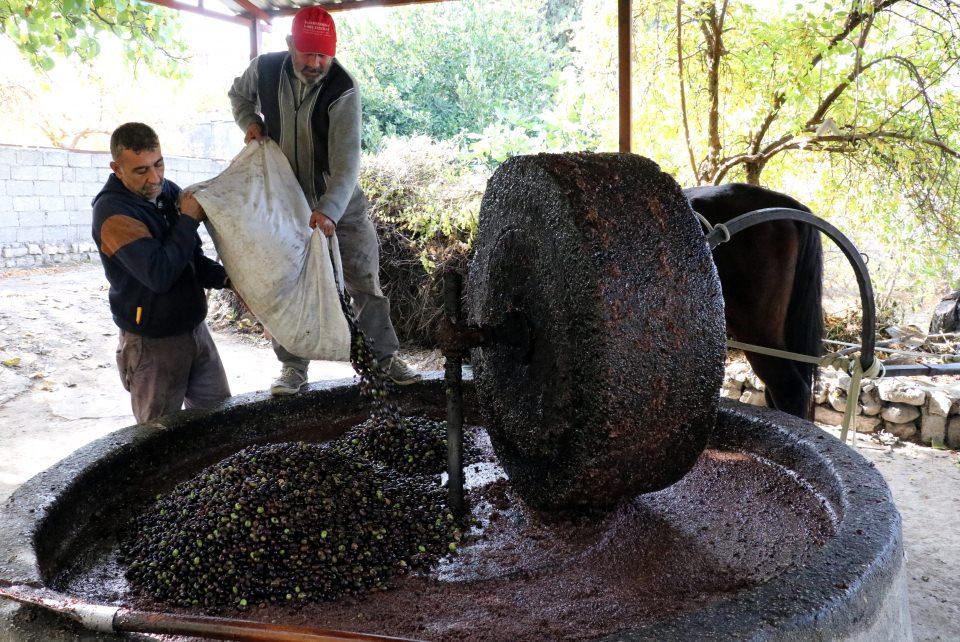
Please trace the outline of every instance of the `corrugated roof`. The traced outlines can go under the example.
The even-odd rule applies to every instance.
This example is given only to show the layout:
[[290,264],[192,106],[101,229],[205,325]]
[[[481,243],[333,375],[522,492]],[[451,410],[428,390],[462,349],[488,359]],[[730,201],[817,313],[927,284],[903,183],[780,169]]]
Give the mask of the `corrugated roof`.
[[394,6],[442,2],[448,0],[221,0],[223,4],[236,14],[241,15],[250,15],[250,5],[272,16],[291,15],[301,8],[308,6],[320,6],[332,11],[340,11],[359,8],[383,6]]

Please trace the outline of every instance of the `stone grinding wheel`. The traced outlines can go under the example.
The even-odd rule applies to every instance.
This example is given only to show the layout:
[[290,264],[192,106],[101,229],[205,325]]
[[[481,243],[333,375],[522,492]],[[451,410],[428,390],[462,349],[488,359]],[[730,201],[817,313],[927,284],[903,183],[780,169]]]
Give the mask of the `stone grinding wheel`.
[[520,156],[503,163],[490,180],[483,198],[468,282],[467,298],[469,323],[498,328],[498,336],[510,338],[473,351],[477,394],[494,448],[516,490],[531,505],[539,509],[580,511],[610,508],[622,499],[666,487],[681,478],[693,466],[706,444],[717,414],[725,351],[725,326],[720,285],[703,233],[678,185],[653,162],[634,154],[575,154]]

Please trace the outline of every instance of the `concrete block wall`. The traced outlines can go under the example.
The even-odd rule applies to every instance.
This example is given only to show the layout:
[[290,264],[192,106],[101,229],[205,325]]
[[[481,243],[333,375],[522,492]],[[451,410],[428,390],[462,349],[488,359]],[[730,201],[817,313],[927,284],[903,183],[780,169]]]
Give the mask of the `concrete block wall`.
[[[110,174],[108,153],[63,150],[52,148],[31,148],[0,145],[0,268],[40,266],[70,261],[99,260],[91,236],[92,211],[91,202]],[[217,174],[225,168],[229,161],[167,156],[165,177],[184,187]]]

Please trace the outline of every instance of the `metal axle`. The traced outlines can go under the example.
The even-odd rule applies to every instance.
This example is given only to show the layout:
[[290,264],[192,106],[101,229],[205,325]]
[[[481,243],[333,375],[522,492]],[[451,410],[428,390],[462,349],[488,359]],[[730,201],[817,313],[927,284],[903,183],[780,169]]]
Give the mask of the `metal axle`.
[[[464,493],[463,458],[463,409],[462,368],[463,358],[471,341],[464,341],[464,333],[449,332],[445,335],[448,341],[441,341],[445,362],[445,388],[447,403],[447,430],[448,452],[447,464],[448,478],[448,502],[454,514],[461,518],[466,512]],[[462,276],[451,269],[443,275],[443,307],[447,328],[459,328],[461,319]],[[474,341],[479,337],[473,337]]]

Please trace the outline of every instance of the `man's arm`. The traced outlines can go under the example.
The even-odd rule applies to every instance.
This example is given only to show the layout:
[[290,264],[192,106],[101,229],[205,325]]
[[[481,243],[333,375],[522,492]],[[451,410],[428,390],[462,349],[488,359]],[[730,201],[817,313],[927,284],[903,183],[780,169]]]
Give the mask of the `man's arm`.
[[142,284],[155,293],[163,293],[169,291],[188,264],[196,247],[198,221],[186,215],[180,216],[167,239],[162,242],[152,236],[146,224],[133,216],[117,213],[105,218],[100,228],[100,250],[106,256],[119,262],[123,268]]
[[196,245],[194,257],[194,262],[199,283],[205,288],[221,289],[227,286],[227,276],[224,267],[219,263],[207,257],[203,252],[201,241],[198,234],[196,241]]
[[251,126],[259,126],[261,137],[265,131],[263,120],[259,115],[258,86],[258,78],[259,58],[255,58],[241,76],[236,78],[228,94],[230,100],[235,121],[241,129],[247,132],[249,142]]
[[358,90],[354,88],[345,93],[328,108],[330,123],[328,138],[328,154],[330,174],[325,176],[326,190],[312,206],[312,210],[321,212],[335,223],[339,222],[356,187],[359,175],[361,147],[361,104]]
[[[195,270],[198,281],[202,287],[220,289],[226,287],[227,277],[223,266],[204,255],[202,247],[202,242],[199,235],[195,233],[194,262]],[[188,216],[201,221],[206,218],[205,211],[192,193],[188,192],[181,192],[178,204],[181,213],[181,217]]]

